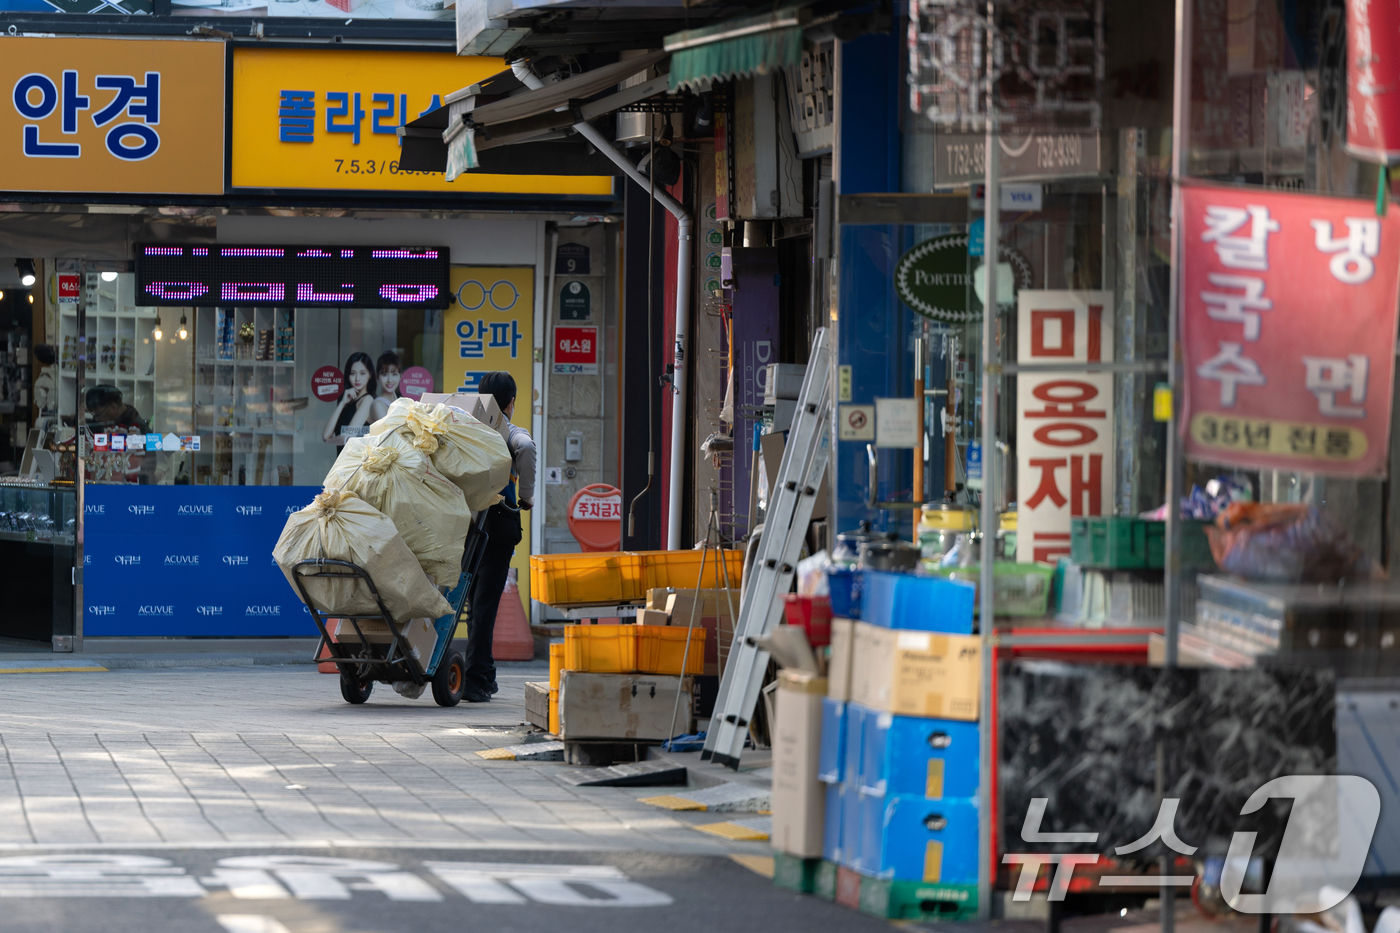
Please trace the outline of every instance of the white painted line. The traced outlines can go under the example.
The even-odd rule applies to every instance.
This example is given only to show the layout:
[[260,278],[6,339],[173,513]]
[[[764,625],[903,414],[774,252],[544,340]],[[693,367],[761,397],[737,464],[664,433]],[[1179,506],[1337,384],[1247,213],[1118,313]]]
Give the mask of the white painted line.
[[273,917],[249,914],[221,914],[215,916],[216,921],[229,933],[289,933],[287,927]]

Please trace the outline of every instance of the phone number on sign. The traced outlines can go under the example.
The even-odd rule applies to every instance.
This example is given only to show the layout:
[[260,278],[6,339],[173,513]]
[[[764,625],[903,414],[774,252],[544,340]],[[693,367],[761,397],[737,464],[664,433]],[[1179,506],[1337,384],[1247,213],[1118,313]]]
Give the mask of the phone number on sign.
[[350,159],[334,159],[336,174],[382,174],[424,176],[440,175],[443,173],[401,170],[398,160]]

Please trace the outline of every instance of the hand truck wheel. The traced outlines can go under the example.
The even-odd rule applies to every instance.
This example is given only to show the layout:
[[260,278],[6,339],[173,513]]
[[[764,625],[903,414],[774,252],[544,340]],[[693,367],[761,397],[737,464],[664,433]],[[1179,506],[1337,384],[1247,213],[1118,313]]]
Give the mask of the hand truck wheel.
[[354,673],[342,670],[339,676],[341,694],[347,703],[358,705],[365,703],[373,691],[374,683],[370,680],[361,681]]
[[465,659],[461,652],[451,652],[439,665],[432,680],[432,691],[435,702],[441,707],[453,707],[460,703],[465,684]]

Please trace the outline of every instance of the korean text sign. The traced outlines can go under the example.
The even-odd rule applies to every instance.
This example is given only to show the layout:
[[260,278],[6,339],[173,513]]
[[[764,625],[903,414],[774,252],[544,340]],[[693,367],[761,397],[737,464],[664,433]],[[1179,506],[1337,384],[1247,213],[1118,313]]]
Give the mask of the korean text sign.
[[224,43],[211,41],[28,37],[6,37],[0,71],[0,86],[8,90],[8,98],[0,107],[0,138],[5,142],[5,188],[26,191],[197,194],[224,193]]
[[449,183],[444,173],[400,171],[398,127],[442,106],[442,96],[498,73],[504,66],[499,58],[457,56],[449,52],[409,52],[240,48],[233,51],[231,182],[233,187],[612,195],[612,177],[467,174]]
[[1187,455],[1206,462],[1250,468],[1269,468],[1347,476],[1383,476],[1387,457],[1396,340],[1397,284],[1400,280],[1400,216],[1376,217],[1372,203],[1309,195],[1193,185],[1183,187],[1183,294],[1184,402],[1180,423]]
[[[1087,372],[1018,375],[1017,383],[1017,462],[1018,518],[1017,559],[1022,562],[1054,562],[1058,556],[1070,554],[1071,518],[1113,513],[1114,446],[1113,374]],[[1114,341],[1113,297],[1111,292],[1023,290],[1018,293],[1018,363],[1083,364],[1112,361]]]
[[[534,359],[535,267],[484,267],[454,266],[450,271],[454,302],[443,314],[443,391],[462,394],[479,393],[481,377],[496,370],[510,372],[517,386],[517,404],[511,422],[529,429],[535,404]],[[522,522],[524,539],[516,548],[511,566],[517,568],[524,605],[528,612],[528,556],[531,552],[529,517]]]
[[553,373],[557,375],[598,374],[598,328],[594,326],[567,326],[559,325],[554,328],[554,342]]

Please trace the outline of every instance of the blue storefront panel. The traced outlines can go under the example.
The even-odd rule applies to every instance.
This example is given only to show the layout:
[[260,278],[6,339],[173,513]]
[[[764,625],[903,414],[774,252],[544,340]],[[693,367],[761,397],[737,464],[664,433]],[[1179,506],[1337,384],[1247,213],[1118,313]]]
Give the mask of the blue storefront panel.
[[313,487],[87,485],[86,489],[84,551],[84,635],[88,637],[152,636],[189,637],[315,636],[315,624],[271,556],[288,515],[306,506],[321,489]]

